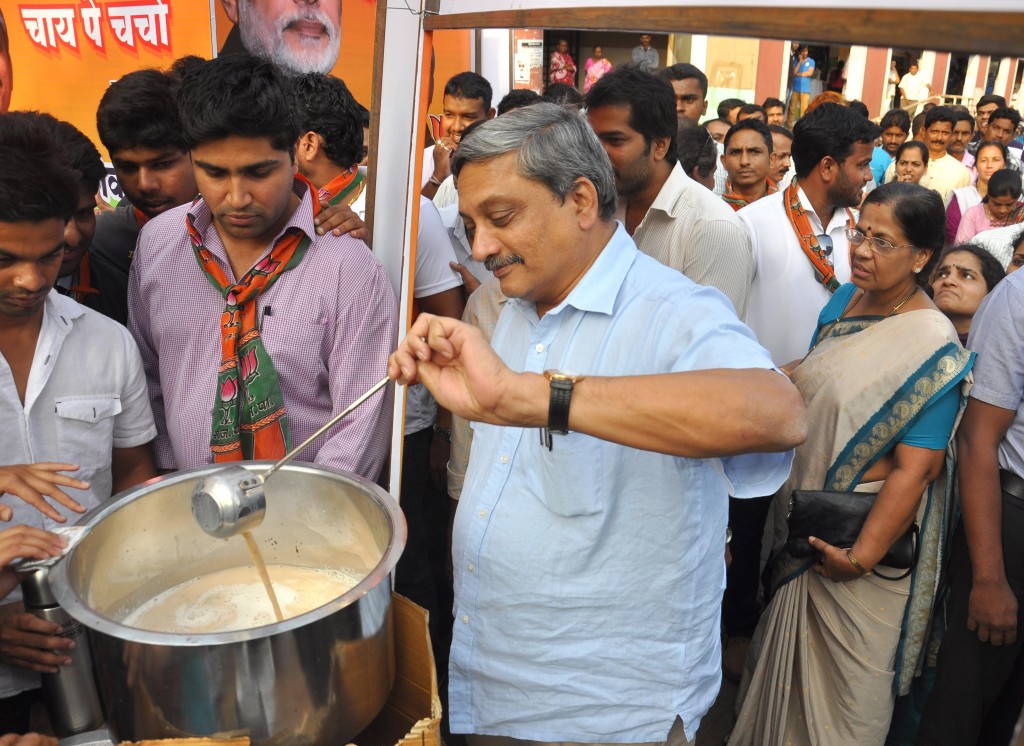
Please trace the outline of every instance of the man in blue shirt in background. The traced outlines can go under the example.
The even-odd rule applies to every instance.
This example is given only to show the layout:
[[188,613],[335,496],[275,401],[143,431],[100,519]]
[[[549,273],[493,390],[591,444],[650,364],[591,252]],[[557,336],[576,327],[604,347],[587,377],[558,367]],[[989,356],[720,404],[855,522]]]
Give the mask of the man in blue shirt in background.
[[793,87],[789,102],[787,121],[787,127],[791,129],[794,123],[806,113],[810,97],[810,81],[815,69],[815,62],[809,55],[809,50],[807,46],[801,46],[798,52],[797,60],[793,69]]
[[639,252],[623,226],[613,220],[617,197],[610,161],[585,119],[551,104],[537,104],[484,123],[463,140],[452,164],[459,180],[460,212],[473,236],[474,259],[485,261],[508,298],[489,347],[476,327],[422,313],[388,365],[392,379],[422,381],[444,407],[475,423],[473,449],[454,528],[455,620],[450,672],[451,730],[469,734],[470,746],[529,741],[691,744],[721,682],[720,619],[728,496],[768,495],[783,483],[806,426],[803,402],[719,291],[701,286]]

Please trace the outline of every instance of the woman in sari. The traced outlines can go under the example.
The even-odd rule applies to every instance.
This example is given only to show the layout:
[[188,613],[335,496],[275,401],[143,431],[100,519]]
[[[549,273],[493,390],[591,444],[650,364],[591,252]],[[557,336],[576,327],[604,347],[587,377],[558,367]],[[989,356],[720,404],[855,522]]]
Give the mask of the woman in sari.
[[[802,361],[791,366],[790,375],[804,397],[813,428],[807,442],[797,449],[791,476],[774,500],[776,517],[772,571],[773,594],[752,641],[737,702],[738,716],[729,746],[773,744],[882,744],[887,734],[896,692],[907,690],[922,654],[950,512],[947,449],[961,405],[973,356],[960,346],[955,329],[928,297],[923,287],[944,240],[943,204],[938,194],[917,185],[891,182],[867,195],[856,227],[848,229],[853,282],[840,287],[822,311],[811,349]],[[874,504],[853,546],[833,546],[812,536],[813,559],[797,559],[786,550],[788,503],[794,489],[878,493]],[[919,556],[910,577],[894,580],[902,571],[883,567],[879,560],[916,519],[920,525]]]
[[585,66],[584,95],[591,90],[590,89],[601,77],[612,69],[612,64],[603,54],[603,48],[599,45],[593,48],[593,56],[587,59]]
[[549,84],[562,83],[571,86],[575,86],[576,65],[568,50],[569,45],[567,40],[562,39],[557,42],[556,50],[550,55],[549,72]]
[[964,214],[971,208],[981,204],[983,199],[987,196],[989,180],[994,173],[1006,167],[1007,155],[1006,147],[1002,143],[995,141],[988,141],[980,144],[977,150],[973,169],[976,175],[975,184],[955,189],[946,211],[947,243],[951,244],[956,243],[957,232]]

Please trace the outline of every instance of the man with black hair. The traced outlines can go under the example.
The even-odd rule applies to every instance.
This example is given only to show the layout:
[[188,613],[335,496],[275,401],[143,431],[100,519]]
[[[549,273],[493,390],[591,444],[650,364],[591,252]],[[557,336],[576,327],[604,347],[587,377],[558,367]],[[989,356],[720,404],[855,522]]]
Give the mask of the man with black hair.
[[[921,183],[938,192],[947,204],[955,189],[970,185],[971,173],[962,163],[947,153],[947,148],[952,136],[957,117],[952,110],[945,106],[935,106],[924,114],[924,141],[928,148],[929,156],[926,178]],[[895,164],[891,164],[887,169],[884,177],[886,182],[894,180]]]
[[977,131],[976,135],[972,140],[973,143],[978,143],[985,139],[989,118],[993,112],[997,109],[1006,107],[1007,103],[1003,96],[996,94],[986,94],[979,98],[975,107],[977,122]]
[[543,100],[540,95],[531,89],[515,89],[506,94],[497,105],[497,115],[499,116],[515,109],[534,104]]
[[632,49],[631,56],[632,64],[639,69],[648,72],[652,73],[660,66],[660,57],[658,51],[651,46],[652,38],[651,34],[642,34],[639,36],[640,44]]
[[100,182],[106,177],[106,170],[99,153],[94,144],[82,133],[72,125],[46,114],[36,114],[37,120],[47,131],[79,178],[78,200],[74,214],[65,227],[65,251],[55,288],[59,293],[67,295],[86,306],[102,312],[104,300],[96,289],[91,286],[91,279],[89,251],[96,228],[95,198]]
[[771,131],[764,122],[756,118],[742,119],[731,127],[725,138],[724,148],[725,152],[721,160],[729,176],[722,199],[735,211],[761,198],[779,191],[777,185],[770,177],[775,168],[777,160]]
[[360,118],[359,106],[343,81],[335,77],[318,73],[309,73],[295,78],[292,82],[300,135],[296,149],[296,159],[299,172],[311,182],[318,191],[320,199],[330,204],[345,203],[362,218],[365,211],[365,178],[358,165],[363,147],[363,131]]
[[740,99],[734,98],[728,98],[719,103],[717,109],[718,117],[727,121],[730,125],[735,123],[740,109],[746,102]]
[[969,169],[973,167],[975,160],[975,156],[967,151],[967,147],[974,134],[975,120],[964,107],[950,107],[954,112],[956,120],[951,138],[947,147],[947,153]]
[[919,70],[919,66],[916,61],[910,64],[908,72],[902,77],[898,85],[901,95],[901,106],[913,116],[917,111],[919,106],[925,102],[931,95],[933,91],[932,85]]
[[773,151],[776,156],[776,163],[775,168],[770,175],[780,189],[784,189],[789,183],[792,173],[792,150],[793,132],[781,125],[769,125],[769,130],[772,135]]
[[115,210],[101,213],[97,218],[90,259],[93,283],[103,300],[102,313],[123,324],[127,324],[127,296],[128,276],[140,229],[149,220],[166,211],[191,201],[197,192],[192,166],[180,132],[175,101],[180,79],[179,75],[154,69],[145,69],[130,73],[112,83],[102,97],[97,112],[97,129],[102,143],[107,150],[124,197]]
[[785,106],[784,102],[777,98],[769,97],[761,105],[766,114],[766,122],[769,126],[776,125],[783,126],[785,121]]
[[[787,187],[740,210],[737,214],[752,236],[755,261],[755,271],[745,320],[780,367],[803,357],[821,310],[841,283],[849,281],[851,274],[846,229],[854,225],[851,209],[860,204],[863,187],[871,180],[870,161],[879,127],[840,104],[824,104],[797,120],[791,149],[797,173]],[[771,497],[758,500],[730,500],[730,525],[733,529],[732,556],[723,603],[723,620],[727,637],[723,660],[724,674],[738,680],[760,612],[757,600],[762,539]]]
[[882,144],[874,149],[871,165],[873,178],[877,186],[886,182],[886,169],[892,164],[899,147],[909,138],[911,127],[911,117],[903,108],[894,108],[887,112],[882,118],[880,122]]
[[672,86],[674,92],[677,117],[698,124],[707,111],[707,101],[708,81],[706,75],[697,67],[688,63],[678,63],[662,69],[657,75],[667,80]]
[[739,110],[736,117],[736,122],[742,121],[746,119],[754,118],[766,124],[767,115],[764,109],[759,105],[751,103],[745,103]]
[[[149,443],[156,434],[138,351],[126,329],[66,297],[52,291],[66,253],[67,225],[80,204],[83,174],[74,170],[59,142],[53,139],[53,121],[36,113],[19,112],[0,115],[0,372],[0,510],[7,521],[50,530],[122,491],[156,475]],[[17,588],[5,597],[0,615],[0,733],[27,731],[31,704],[39,699],[40,673],[54,673],[73,663],[66,654],[74,642],[61,634],[61,626],[26,613]]]
[[[129,326],[141,349],[159,431],[156,445],[159,468],[178,469],[216,462],[280,457],[378,381],[395,338],[395,298],[383,267],[363,244],[349,236],[318,233],[313,221],[321,206],[309,181],[296,173],[295,144],[300,134],[293,99],[293,83],[270,62],[230,56],[217,58],[186,74],[176,98],[182,138],[190,153],[200,196],[195,202],[167,211],[143,227],[129,282]],[[372,479],[378,478],[388,449],[392,392],[384,389],[299,456]]]
[[703,121],[703,126],[707,129],[716,143],[720,145],[724,143],[724,138],[731,125],[726,119],[718,118]]
[[571,107],[578,110],[582,104],[583,98],[581,93],[575,87],[565,83],[552,83],[547,86],[542,97],[542,100],[549,103],[554,103],[558,105]]
[[716,166],[721,164],[716,157],[716,145],[707,129],[687,119],[679,119],[676,137],[676,149],[678,161],[684,172],[692,179],[713,192],[715,184],[714,174]]
[[490,83],[480,75],[467,71],[453,76],[445,85],[443,95],[440,139],[424,151],[423,160],[422,195],[432,199],[441,185],[451,174],[450,162],[465,129],[472,123],[493,118],[496,113],[491,104],[493,94]]
[[[999,142],[1006,146],[1009,155],[1020,161],[1024,147],[1016,139],[1017,131],[1021,122],[1021,115],[1017,110],[1010,107],[1001,107],[990,113],[985,134],[985,139]],[[1021,170],[1018,166],[1015,170]]]
[[809,48],[804,45],[800,45],[792,69],[793,80],[786,123],[791,127],[795,121],[804,115],[807,110],[810,97],[810,81],[815,71],[815,60],[809,56]]
[[727,296],[741,315],[746,307],[751,267],[750,240],[733,212],[723,202],[692,181],[677,163],[675,137],[678,124],[673,88],[663,79],[628,66],[613,70],[592,86],[586,97],[587,116],[610,159],[620,202],[617,213],[640,250],[688,276],[693,281],[718,288]]

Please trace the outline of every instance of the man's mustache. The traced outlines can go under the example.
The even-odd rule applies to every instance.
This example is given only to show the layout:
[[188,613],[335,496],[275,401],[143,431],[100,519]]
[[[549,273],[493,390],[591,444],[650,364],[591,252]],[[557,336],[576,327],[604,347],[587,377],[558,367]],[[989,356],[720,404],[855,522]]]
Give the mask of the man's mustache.
[[493,255],[486,258],[484,262],[485,267],[488,271],[493,272],[500,268],[514,264],[524,264],[523,258],[518,255],[509,255],[505,256]]

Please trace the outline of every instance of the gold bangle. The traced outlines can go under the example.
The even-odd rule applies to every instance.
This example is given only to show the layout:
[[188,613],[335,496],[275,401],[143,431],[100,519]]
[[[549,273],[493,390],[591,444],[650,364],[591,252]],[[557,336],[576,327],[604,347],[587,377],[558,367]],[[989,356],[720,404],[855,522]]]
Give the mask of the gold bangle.
[[863,577],[871,575],[872,571],[865,569],[852,553],[852,549],[847,549],[846,554],[847,558],[849,561],[860,574]]

